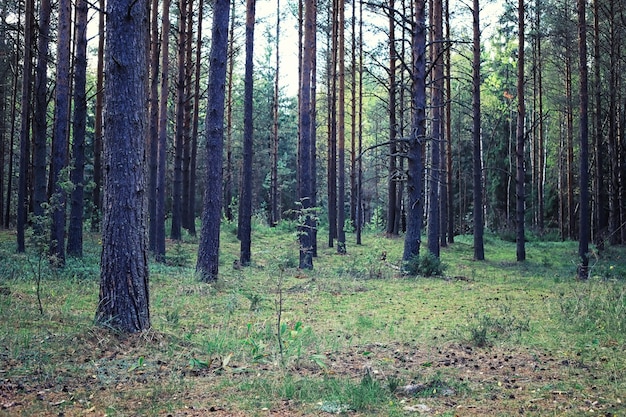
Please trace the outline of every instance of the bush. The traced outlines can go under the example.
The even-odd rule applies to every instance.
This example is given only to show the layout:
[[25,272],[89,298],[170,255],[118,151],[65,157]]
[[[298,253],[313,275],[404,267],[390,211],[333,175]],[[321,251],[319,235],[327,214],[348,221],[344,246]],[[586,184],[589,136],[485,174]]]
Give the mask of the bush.
[[421,256],[415,256],[405,263],[404,268],[405,275],[416,276],[420,275],[426,277],[443,275],[445,268],[445,266],[438,257],[429,252],[427,252]]

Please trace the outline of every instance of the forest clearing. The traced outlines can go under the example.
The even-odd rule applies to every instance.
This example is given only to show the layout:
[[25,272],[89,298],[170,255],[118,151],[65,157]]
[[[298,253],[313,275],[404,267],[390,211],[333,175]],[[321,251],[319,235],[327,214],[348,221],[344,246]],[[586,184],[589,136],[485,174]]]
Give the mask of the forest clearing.
[[430,277],[401,275],[402,241],[371,230],[363,234],[363,245],[351,245],[345,256],[327,248],[320,250],[315,270],[298,270],[298,247],[294,225],[284,221],[275,228],[253,223],[253,263],[244,269],[237,266],[239,250],[235,224],[222,225],[221,279],[212,284],[200,283],[195,274],[196,239],[186,235],[180,243],[169,242],[167,263],[150,262],[151,330],[128,335],[93,324],[98,301],[100,238],[98,234],[86,234],[84,259],[68,258],[65,268],[56,270],[34,250],[16,255],[13,232],[0,232],[0,415],[79,416],[132,416],[149,415],[194,416],[301,416],[305,415],[394,416],[419,415],[431,416],[590,415],[617,416],[626,414],[626,268],[624,247],[609,247],[593,260],[588,281],[576,281],[577,242],[551,242],[529,239],[526,262],[515,262],[515,244],[488,233],[485,237],[486,262],[472,260],[472,236],[457,236],[454,243],[441,251],[444,274]]

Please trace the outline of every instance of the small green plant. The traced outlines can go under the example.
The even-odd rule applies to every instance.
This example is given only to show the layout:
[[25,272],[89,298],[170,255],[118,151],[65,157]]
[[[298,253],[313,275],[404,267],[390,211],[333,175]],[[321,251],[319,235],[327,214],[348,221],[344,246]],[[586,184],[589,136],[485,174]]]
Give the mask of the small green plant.
[[132,372],[145,366],[144,360],[144,356],[140,356],[135,363],[134,363],[129,367],[128,372]]
[[244,295],[250,302],[250,311],[254,311],[255,312],[260,310],[261,308],[261,303],[263,302],[263,298],[260,294],[256,293],[245,293]]
[[404,265],[404,272],[410,276],[422,276],[427,277],[444,275],[445,266],[438,257],[429,252],[427,252],[420,256],[415,256],[408,260]]
[[190,260],[190,255],[185,249],[184,245],[178,240],[172,248],[168,257],[167,258],[169,264],[175,266],[180,267],[184,267],[188,265]]

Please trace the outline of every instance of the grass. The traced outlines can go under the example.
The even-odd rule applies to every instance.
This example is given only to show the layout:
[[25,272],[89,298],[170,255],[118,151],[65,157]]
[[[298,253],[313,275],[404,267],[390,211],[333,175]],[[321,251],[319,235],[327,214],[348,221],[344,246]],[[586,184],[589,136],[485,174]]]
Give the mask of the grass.
[[87,412],[110,415],[269,415],[318,415],[331,414],[398,416],[425,413],[432,415],[579,415],[593,412],[616,416],[626,414],[626,273],[624,248],[610,248],[595,258],[590,281],[575,281],[577,243],[529,241],[526,263],[515,263],[515,244],[486,236],[486,262],[472,261],[472,236],[457,236],[454,244],[442,250],[443,276],[411,277],[399,275],[403,240],[386,238],[372,232],[365,234],[363,246],[348,244],[348,255],[337,255],[335,249],[320,246],[313,271],[297,271],[297,245],[293,231],[285,225],[272,229],[257,224],[254,228],[252,266],[240,270],[231,267],[238,256],[238,242],[231,225],[223,227],[220,280],[212,286],[197,282],[194,271],[197,243],[193,236],[168,245],[169,261],[165,264],[150,263],[150,282],[152,330],[138,335],[123,335],[92,325],[98,297],[99,238],[88,234],[83,260],[71,260],[63,270],[45,268],[41,287],[42,315],[39,310],[32,266],[36,255],[15,255],[12,233],[0,233],[0,415],[81,415]]

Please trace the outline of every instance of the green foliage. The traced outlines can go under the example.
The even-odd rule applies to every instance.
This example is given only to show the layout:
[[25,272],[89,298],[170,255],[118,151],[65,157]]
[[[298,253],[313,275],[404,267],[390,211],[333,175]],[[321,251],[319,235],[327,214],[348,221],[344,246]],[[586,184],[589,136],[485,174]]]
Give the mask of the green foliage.
[[509,304],[500,304],[495,307],[495,312],[478,312],[471,315],[469,321],[466,326],[469,333],[469,341],[477,347],[484,347],[497,340],[502,341],[508,340],[512,337],[521,335],[522,332],[526,332],[530,330],[530,321],[528,317],[521,318],[512,312]]
[[420,256],[415,256],[408,260],[404,265],[404,271],[407,275],[414,276],[423,276],[427,277],[444,275],[445,265],[440,261],[442,260],[428,251]]

